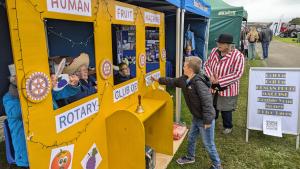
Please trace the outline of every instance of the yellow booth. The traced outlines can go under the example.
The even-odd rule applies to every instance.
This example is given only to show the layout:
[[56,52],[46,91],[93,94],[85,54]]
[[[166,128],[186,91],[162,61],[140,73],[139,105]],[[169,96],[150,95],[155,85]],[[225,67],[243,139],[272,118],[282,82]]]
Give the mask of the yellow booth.
[[[28,156],[31,169],[68,169],[73,168],[98,169],[140,169],[145,168],[145,146],[151,146],[159,155],[173,156],[173,103],[169,94],[160,85],[151,83],[151,76],[159,77],[165,75],[165,64],[166,58],[165,43],[164,14],[154,11],[111,0],[7,0],[7,5],[14,61],[16,68],[25,134],[26,136]],[[72,71],[81,61],[88,65],[88,78],[88,85],[92,86],[92,91],[87,94],[82,91],[68,97],[60,97],[78,71]],[[157,162],[157,169],[163,164],[166,168],[167,162]],[[82,81],[77,88],[83,87],[86,81]],[[57,83],[53,82],[53,76],[57,77]]]

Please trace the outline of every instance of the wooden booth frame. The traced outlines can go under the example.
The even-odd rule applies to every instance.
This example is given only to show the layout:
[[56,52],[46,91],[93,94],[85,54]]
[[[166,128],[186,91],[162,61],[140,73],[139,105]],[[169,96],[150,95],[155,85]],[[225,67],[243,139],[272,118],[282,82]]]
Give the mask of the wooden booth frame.
[[[169,94],[163,90],[155,89],[146,85],[146,77],[159,71],[161,76],[165,76],[165,62],[160,58],[160,69],[154,71],[147,75],[145,66],[141,68],[136,62],[136,78],[118,85],[113,85],[113,75],[103,79],[100,74],[100,64],[102,60],[107,59],[112,63],[112,47],[111,24],[136,25],[136,58],[137,62],[140,53],[145,53],[145,26],[159,27],[160,51],[165,49],[164,14],[154,11],[111,0],[82,0],[81,3],[91,3],[84,7],[86,11],[81,14],[63,11],[59,12],[49,8],[49,0],[8,0],[7,7],[14,61],[16,67],[18,86],[22,86],[23,80],[27,81],[28,72],[40,72],[50,77],[48,58],[48,46],[44,20],[49,18],[63,20],[93,23],[94,31],[95,61],[97,76],[97,93],[55,110],[53,108],[51,92],[40,102],[35,103],[27,99],[26,95],[20,94],[20,99],[29,160],[31,169],[50,168],[57,151],[71,151],[71,165],[67,168],[83,168],[82,161],[92,147],[96,146],[101,160],[97,168],[104,169],[138,169],[145,168],[145,144],[153,147],[156,152],[172,156],[173,152],[172,126],[173,120],[173,102]],[[73,109],[92,102],[97,108],[97,112],[79,121],[63,131],[57,131],[56,126],[56,117]],[[129,21],[117,19],[117,6],[132,10],[133,20]],[[146,24],[143,15],[145,11],[160,15],[160,25]],[[116,101],[114,93],[133,84],[137,89],[125,97]],[[142,103],[145,111],[142,115],[135,113],[138,102],[138,95],[142,95]],[[19,93],[27,88],[19,87]],[[79,2],[78,0],[72,2]]]

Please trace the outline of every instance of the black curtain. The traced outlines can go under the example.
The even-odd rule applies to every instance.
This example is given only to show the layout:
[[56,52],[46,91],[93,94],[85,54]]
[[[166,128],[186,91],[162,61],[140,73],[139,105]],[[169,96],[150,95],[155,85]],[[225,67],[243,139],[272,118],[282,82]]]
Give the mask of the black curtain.
[[9,73],[8,65],[13,63],[12,51],[11,46],[10,36],[6,10],[5,4],[5,0],[0,0],[0,83],[0,116],[5,114],[4,113],[3,102],[2,103],[3,97],[3,95],[8,91],[9,81],[8,79]]

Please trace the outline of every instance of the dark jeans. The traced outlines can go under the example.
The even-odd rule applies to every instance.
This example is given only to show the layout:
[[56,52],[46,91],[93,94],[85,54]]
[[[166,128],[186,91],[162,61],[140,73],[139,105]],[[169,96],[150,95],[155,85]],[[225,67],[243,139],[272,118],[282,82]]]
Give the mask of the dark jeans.
[[269,47],[269,43],[271,42],[260,42],[262,43],[263,57],[265,59],[269,58],[268,57],[268,54],[269,50],[268,52]]
[[[230,130],[233,126],[232,121],[232,111],[221,111],[223,122],[223,127],[226,128],[230,128]],[[219,114],[219,110],[216,110],[216,118],[214,119],[218,119]]]

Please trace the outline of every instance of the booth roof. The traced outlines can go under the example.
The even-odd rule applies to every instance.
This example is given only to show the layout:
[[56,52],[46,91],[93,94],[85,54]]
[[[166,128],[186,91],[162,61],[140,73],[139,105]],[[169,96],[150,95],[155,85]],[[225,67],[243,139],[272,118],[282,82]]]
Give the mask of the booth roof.
[[214,16],[212,15],[216,15],[219,11],[224,10],[233,10],[237,11],[237,14],[243,17],[244,20],[247,20],[248,14],[246,10],[245,11],[243,7],[238,7],[232,6],[228,4],[222,0],[205,0],[211,5],[212,17]]
[[209,17],[211,9],[210,5],[202,0],[117,0],[119,1],[150,9],[162,12],[167,14],[172,13],[172,14],[176,13],[176,8],[181,8],[185,9],[189,12],[202,16],[207,17]]

